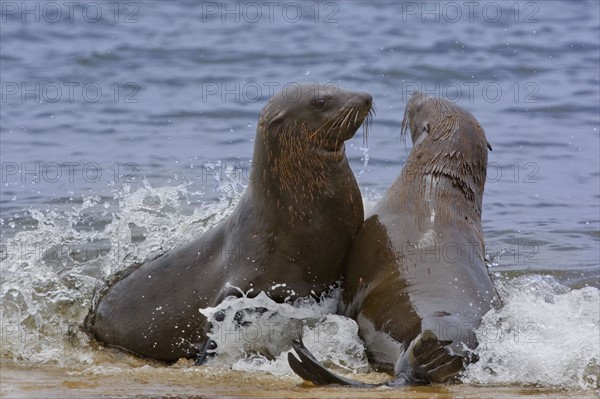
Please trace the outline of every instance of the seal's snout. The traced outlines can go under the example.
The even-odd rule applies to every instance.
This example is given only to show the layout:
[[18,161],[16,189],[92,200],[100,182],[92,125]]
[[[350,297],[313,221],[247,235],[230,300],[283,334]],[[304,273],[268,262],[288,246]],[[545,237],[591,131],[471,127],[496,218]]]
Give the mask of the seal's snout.
[[355,109],[369,110],[373,104],[373,99],[372,95],[366,92],[351,92],[347,98],[344,107],[351,107]]
[[373,102],[373,98],[371,94],[367,93],[361,93],[361,97],[367,107],[371,107]]

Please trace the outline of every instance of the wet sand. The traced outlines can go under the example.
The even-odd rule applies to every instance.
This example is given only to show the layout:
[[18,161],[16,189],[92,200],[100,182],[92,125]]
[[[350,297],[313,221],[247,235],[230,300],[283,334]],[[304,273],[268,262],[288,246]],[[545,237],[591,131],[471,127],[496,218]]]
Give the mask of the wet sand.
[[[0,397],[5,398],[172,398],[518,398],[525,397],[548,398],[596,398],[595,392],[514,386],[477,386],[460,384],[419,387],[363,389],[336,387],[318,388],[293,376],[277,377],[266,373],[233,371],[222,367],[171,367],[144,365],[140,367],[132,367],[126,364],[106,364],[72,369],[46,365],[36,367],[20,365],[10,360],[3,360],[0,364]],[[386,380],[386,376],[378,372],[353,376],[371,382]]]

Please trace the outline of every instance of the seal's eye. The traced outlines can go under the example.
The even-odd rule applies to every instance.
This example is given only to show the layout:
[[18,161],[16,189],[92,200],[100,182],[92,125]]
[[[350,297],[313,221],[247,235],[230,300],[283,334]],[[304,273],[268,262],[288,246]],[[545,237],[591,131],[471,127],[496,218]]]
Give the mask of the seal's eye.
[[322,97],[318,97],[313,100],[313,104],[315,107],[316,108],[320,110],[324,110],[326,107],[328,103],[327,99],[326,99]]

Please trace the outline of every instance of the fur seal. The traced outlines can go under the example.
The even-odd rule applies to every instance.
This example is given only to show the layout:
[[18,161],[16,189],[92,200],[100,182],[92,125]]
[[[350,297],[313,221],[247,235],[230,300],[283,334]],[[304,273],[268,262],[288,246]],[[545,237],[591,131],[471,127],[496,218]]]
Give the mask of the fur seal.
[[216,305],[229,295],[239,295],[239,289],[256,295],[263,290],[276,302],[312,295],[319,296],[340,278],[343,261],[364,219],[361,196],[357,183],[346,159],[344,142],[352,137],[363,123],[368,127],[372,108],[372,96],[368,93],[345,90],[333,85],[303,84],[290,86],[271,98],[261,112],[257,129],[249,184],[233,212],[216,226],[195,240],[144,264],[132,267],[114,277],[107,287],[98,295],[84,323],[85,330],[97,340],[144,357],[170,362],[183,358],[198,358],[207,348],[207,321],[198,309]]
[[[473,115],[453,103],[416,92],[409,98],[402,124],[402,137],[409,128],[414,146],[401,173],[362,227],[354,242],[343,276],[341,313],[356,320],[372,364],[386,371],[393,370],[395,377],[387,386],[452,381],[466,364],[477,359],[471,351],[478,345],[474,333],[486,311],[499,305],[499,299],[485,263],[481,213],[489,144],[481,127]],[[299,340],[292,344],[300,360],[290,353],[288,359],[291,367],[300,377],[318,384],[337,383],[347,385],[370,386],[337,376],[322,367]]]

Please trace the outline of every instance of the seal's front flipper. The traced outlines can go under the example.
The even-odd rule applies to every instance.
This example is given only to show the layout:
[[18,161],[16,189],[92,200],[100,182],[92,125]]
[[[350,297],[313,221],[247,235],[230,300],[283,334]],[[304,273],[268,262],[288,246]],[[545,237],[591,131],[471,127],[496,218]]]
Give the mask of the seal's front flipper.
[[291,353],[288,354],[288,362],[293,371],[304,380],[309,381],[316,385],[325,385],[330,384],[349,385],[357,387],[372,387],[376,385],[355,381],[338,376],[332,373],[322,366],[319,362],[305,346],[301,340],[293,340],[292,345],[299,358],[299,359]]
[[425,330],[414,339],[406,350],[401,355],[396,365],[395,372],[397,378],[413,384],[417,383],[446,382],[463,370],[463,356],[453,354],[445,347],[453,342],[450,341],[439,340],[435,334],[430,330]]

